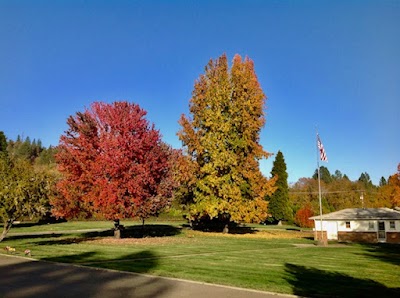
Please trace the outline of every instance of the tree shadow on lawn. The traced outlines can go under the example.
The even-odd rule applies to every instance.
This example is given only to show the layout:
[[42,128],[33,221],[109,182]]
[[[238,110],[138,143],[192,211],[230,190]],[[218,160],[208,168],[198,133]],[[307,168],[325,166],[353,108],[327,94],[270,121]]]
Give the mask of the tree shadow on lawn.
[[[251,227],[241,226],[235,226],[229,228],[229,232],[227,234],[245,235],[246,234],[253,234],[257,232],[257,230]],[[207,232],[212,233],[219,233],[223,234],[223,228],[217,227],[202,227],[200,228],[195,228],[195,230],[198,230],[207,233]]]
[[8,240],[16,240],[29,239],[48,238],[57,238],[61,236],[62,236],[62,234],[54,233],[48,234],[44,234],[39,233],[35,234],[31,234],[15,235],[7,235],[6,238],[0,243],[4,243]]
[[[63,223],[68,221],[64,219],[57,219],[53,217],[49,218],[43,219],[39,219],[38,221],[25,221],[19,222],[21,221],[15,221],[13,224],[13,229],[17,231],[18,231],[18,228],[24,228],[41,226],[45,225],[47,226],[49,225]],[[1,223],[0,228],[3,228],[3,224],[2,225]]]
[[379,243],[377,244],[361,244],[366,252],[362,255],[367,255],[367,256],[381,260],[385,262],[400,266],[400,244],[395,244]]
[[[163,295],[172,289],[172,284],[165,280],[155,277],[150,277],[119,272],[114,272],[98,269],[55,263],[53,261],[61,261],[80,262],[92,260],[97,260],[97,252],[86,252],[81,254],[51,258],[46,259],[53,262],[32,261],[25,259],[0,256],[0,274],[2,277],[0,280],[0,291],[1,295],[13,297],[43,297],[47,296],[54,297],[133,297],[146,298],[155,297]],[[142,260],[137,267],[133,271],[145,273],[156,267],[158,263],[158,258],[151,252],[146,250],[141,252],[125,255],[121,259]],[[134,262],[129,264],[134,267]],[[114,259],[113,261],[118,261],[119,259]]]
[[[134,238],[155,237],[166,237],[180,235],[182,228],[177,226],[158,224],[147,224],[143,226],[141,225],[136,225],[124,227],[121,233],[121,238]],[[82,236],[88,238],[103,237],[114,236],[114,230],[107,230],[105,231],[83,233]]]
[[[222,234],[226,223],[210,220],[209,221],[205,221],[193,222],[192,226],[191,227],[188,223],[187,225],[183,225],[183,227],[204,232],[218,233]],[[229,222],[229,229],[228,234],[253,234],[257,232],[257,229],[244,225],[231,222],[230,224]]]
[[121,235],[125,238],[133,238],[154,237],[166,237],[175,236],[181,234],[182,228],[180,227],[170,225],[158,224],[147,224],[143,226],[141,225],[136,225],[125,227]]
[[[121,234],[121,239],[128,238],[133,238],[156,237],[164,237],[173,236],[177,235],[181,233],[181,228],[175,226],[165,225],[145,225],[143,230],[143,226],[139,225],[130,226],[124,228]],[[82,233],[77,236],[67,236],[63,238],[59,239],[51,239],[35,242],[36,245],[66,245],[79,243],[98,238],[109,237],[113,237],[115,231],[109,230]],[[42,238],[47,236],[40,235],[42,236],[37,236],[37,238]]]
[[107,259],[101,258],[100,253],[91,251],[78,254],[67,255],[45,258],[41,259],[50,262],[56,262],[77,264],[92,267],[113,269],[138,273],[147,273],[158,265],[158,258],[153,252],[148,250],[142,251],[124,255],[118,258]]
[[337,272],[329,272],[317,269],[286,263],[285,268],[286,275],[285,279],[292,285],[294,294],[297,295],[307,297],[365,297],[400,297],[400,288],[389,288],[382,284],[372,280],[355,278],[345,274]]

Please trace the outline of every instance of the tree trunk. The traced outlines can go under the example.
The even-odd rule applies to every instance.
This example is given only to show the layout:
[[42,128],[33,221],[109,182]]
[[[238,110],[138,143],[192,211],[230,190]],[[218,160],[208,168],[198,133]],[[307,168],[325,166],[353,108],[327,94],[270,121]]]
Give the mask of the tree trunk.
[[223,229],[223,233],[225,234],[229,233],[229,225],[227,224],[226,223]]
[[0,236],[0,242],[4,239],[11,228],[14,221],[15,220],[9,219],[4,223],[3,228],[3,230]]
[[146,219],[142,218],[142,238],[144,238],[145,232],[145,220]]
[[118,219],[114,220],[114,238],[119,239],[121,238],[121,232],[120,221],[121,220]]

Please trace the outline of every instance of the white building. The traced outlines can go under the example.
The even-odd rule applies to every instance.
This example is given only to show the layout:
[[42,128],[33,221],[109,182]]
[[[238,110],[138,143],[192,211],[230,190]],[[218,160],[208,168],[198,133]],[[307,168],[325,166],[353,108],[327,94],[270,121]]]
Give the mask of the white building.
[[317,240],[321,239],[335,240],[342,242],[362,242],[375,243],[379,242],[396,243],[400,243],[400,212],[387,208],[350,208],[322,215],[322,233],[321,230],[321,219],[319,215],[309,218],[314,220],[314,239]]

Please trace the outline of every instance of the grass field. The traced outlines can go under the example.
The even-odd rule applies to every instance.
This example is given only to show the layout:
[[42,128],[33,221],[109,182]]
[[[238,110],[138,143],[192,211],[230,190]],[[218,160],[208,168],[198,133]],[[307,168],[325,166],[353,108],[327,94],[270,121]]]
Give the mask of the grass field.
[[[113,233],[107,229],[113,226],[111,222],[70,222],[48,225],[19,225],[11,230],[12,234],[2,242],[2,246],[10,246],[16,248],[16,254],[22,255],[25,249],[31,249],[33,258],[59,262],[72,263],[89,266],[136,272],[201,281],[304,296],[369,297],[400,297],[400,246],[379,245],[343,244],[332,243],[327,247],[315,246],[309,230],[304,232],[288,227],[273,227],[253,225],[226,235],[193,231],[182,227],[180,222],[169,223],[161,222],[146,225],[146,237],[140,237],[142,231],[138,222],[122,222],[127,228],[125,232],[127,238],[116,240],[109,236]],[[87,229],[102,229],[97,232],[62,234],[57,232]],[[14,233],[28,233],[49,231],[54,234],[32,235],[22,235]]]

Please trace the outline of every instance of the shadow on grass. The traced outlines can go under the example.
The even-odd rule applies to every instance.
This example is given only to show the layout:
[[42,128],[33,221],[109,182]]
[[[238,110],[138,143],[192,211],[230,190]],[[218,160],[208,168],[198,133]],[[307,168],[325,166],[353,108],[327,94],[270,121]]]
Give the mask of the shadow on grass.
[[310,240],[314,240],[314,237],[309,236],[305,236],[301,238],[303,239]]
[[47,234],[39,233],[36,233],[34,234],[13,235],[7,235],[5,239],[1,242],[3,243],[7,241],[8,240],[14,240],[29,239],[48,238],[57,238],[61,236],[62,236],[62,234],[54,233],[45,233]]
[[[143,226],[141,225],[136,225],[125,227],[121,232],[121,238],[133,238],[154,237],[164,237],[173,236],[177,235],[181,233],[182,228],[176,226],[159,224],[147,224]],[[107,231],[91,232],[82,234],[83,237],[88,238],[103,237],[114,236],[114,230],[105,230]]]
[[[62,218],[58,219],[54,217],[47,217],[43,219],[39,219],[38,221],[27,221],[21,222],[17,221],[13,223],[13,230],[17,230],[18,232],[18,228],[25,228],[41,226],[47,225],[46,226],[53,224],[57,224],[67,222],[67,220],[63,219]],[[3,226],[4,225],[0,224],[0,228],[3,228]]]
[[102,258],[98,252],[86,252],[78,254],[67,255],[47,258],[42,259],[51,262],[71,263],[76,264],[84,265],[92,267],[104,268],[113,269],[121,271],[126,271],[138,273],[146,273],[158,266],[158,257],[152,252],[148,250],[138,252],[124,255],[120,257],[116,258],[108,259]]
[[364,255],[381,260],[382,261],[396,265],[400,265],[400,244],[393,244],[381,243],[379,244],[359,244],[364,247],[365,251]]
[[[121,234],[121,238],[133,238],[156,237],[162,237],[173,236],[177,235],[181,233],[181,228],[175,226],[165,225],[156,225],[144,225],[146,226],[137,225],[125,227]],[[34,243],[37,245],[66,245],[79,243],[98,238],[109,237],[113,237],[115,231],[111,230],[105,230],[103,231],[99,231],[82,233],[77,236],[68,236],[64,235],[60,239],[54,239],[52,238],[58,237],[55,235],[51,235],[52,239],[44,239],[43,241],[38,241]],[[34,238],[49,238],[48,235],[38,235]],[[33,237],[31,236],[19,236],[19,239]],[[73,231],[70,232],[73,234]]]
[[307,297],[365,297],[400,297],[400,288],[389,288],[382,284],[372,280],[355,278],[345,274],[337,272],[329,272],[317,269],[287,263],[285,264],[286,280],[292,285],[294,294],[297,295]]
[[63,235],[64,237],[65,238],[57,239],[52,239],[39,241],[35,242],[35,245],[40,245],[38,246],[47,245],[65,245],[76,244],[87,241],[92,239],[94,238],[82,237],[71,237]]
[[111,259],[113,260],[96,261],[94,257],[89,257],[85,260],[79,260],[82,264],[87,266],[108,269],[138,273],[147,273],[153,268],[157,267],[158,263],[158,257],[151,251],[146,250],[137,253],[129,254],[119,258]]
[[[226,224],[221,222],[210,220],[212,221],[205,221],[193,222],[192,226],[187,225],[183,225],[183,227],[189,227],[193,229],[194,230],[196,230],[204,232],[221,233],[222,235],[225,225]],[[229,223],[229,229],[228,234],[252,234],[256,233],[257,229],[243,225],[237,224],[233,222]]]
[[[0,293],[6,297],[45,297],[47,296],[56,297],[133,297],[146,298],[163,296],[173,288],[172,284],[165,280],[155,277],[149,277],[95,269],[48,262],[35,262],[24,259],[5,257],[0,256],[0,273],[2,277],[0,280]],[[137,253],[125,255],[121,259],[129,259],[136,260],[138,265],[133,268],[135,272],[145,273],[156,267],[158,263],[158,258],[151,251],[142,251]],[[101,256],[95,252],[85,252],[85,253],[66,256],[62,256],[55,258],[48,258],[47,261],[67,261],[77,263],[94,260],[98,260]],[[135,266],[135,261],[129,265]],[[119,259],[108,260],[111,261],[118,261]]]
[[181,232],[182,228],[176,226],[159,224],[147,224],[143,226],[139,225],[129,226],[125,228],[122,234],[123,238],[133,238],[154,237],[165,237],[179,235]]
[[[253,228],[249,227],[242,226],[238,226],[236,227],[230,227],[229,230],[228,234],[242,234],[240,235],[248,234],[252,234],[256,233],[257,230]],[[197,227],[193,229],[204,232],[207,233],[207,232],[214,233],[219,233],[223,234],[223,227],[210,227],[207,226],[203,227]]]
[[[42,222],[38,223],[40,222],[20,222],[18,223],[13,223],[13,227],[14,229],[17,228],[25,228],[29,227],[38,226],[47,225],[47,223]],[[3,227],[2,225],[1,228]]]

